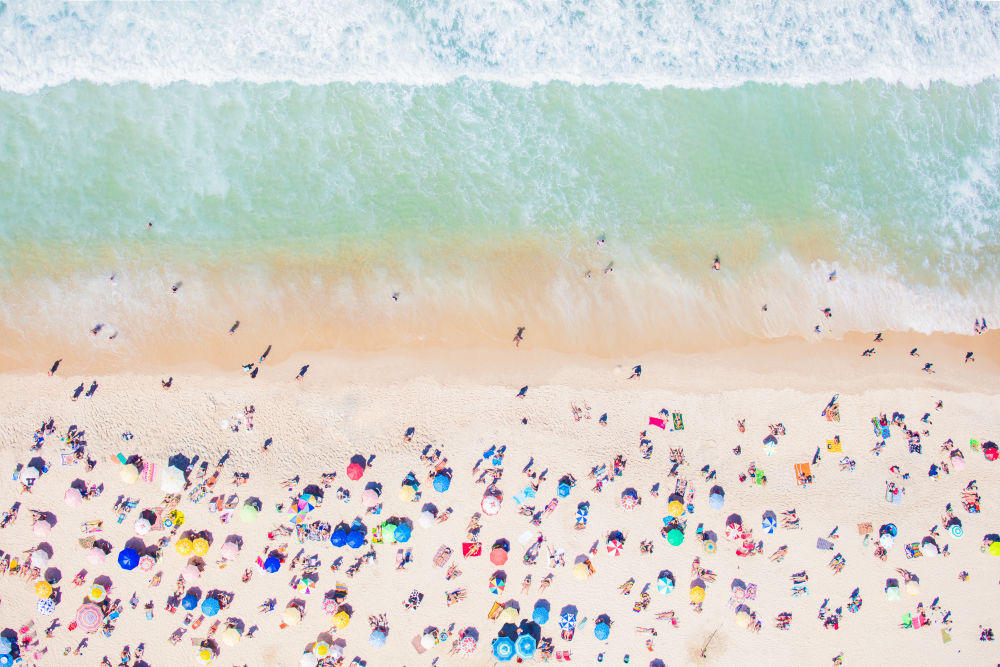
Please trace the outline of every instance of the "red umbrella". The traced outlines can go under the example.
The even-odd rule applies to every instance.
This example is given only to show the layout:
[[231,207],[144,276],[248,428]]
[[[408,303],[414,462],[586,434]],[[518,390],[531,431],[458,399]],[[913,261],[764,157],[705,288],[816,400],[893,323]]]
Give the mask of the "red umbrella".
[[360,479],[363,475],[363,468],[360,464],[355,462],[348,465],[346,472],[349,479],[356,481]]
[[506,563],[508,559],[508,554],[506,550],[501,547],[496,547],[491,550],[490,561],[495,565],[502,565]]
[[610,540],[607,545],[607,552],[615,556],[619,556],[621,553],[624,545],[621,541],[617,540]]

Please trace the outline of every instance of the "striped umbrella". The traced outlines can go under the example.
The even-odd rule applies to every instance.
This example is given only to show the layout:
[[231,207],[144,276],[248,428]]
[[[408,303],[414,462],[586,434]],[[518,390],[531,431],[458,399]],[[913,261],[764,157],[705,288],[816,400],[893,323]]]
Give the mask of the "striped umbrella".
[[89,633],[96,632],[101,626],[104,619],[103,613],[98,605],[91,603],[84,603],[77,611],[75,620],[78,626],[85,632]]

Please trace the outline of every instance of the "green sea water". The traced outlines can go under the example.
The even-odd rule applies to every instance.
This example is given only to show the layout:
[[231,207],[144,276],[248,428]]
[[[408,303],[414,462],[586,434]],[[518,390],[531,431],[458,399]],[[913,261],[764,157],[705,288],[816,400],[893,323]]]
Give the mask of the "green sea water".
[[[1000,246],[1000,84],[993,78],[969,87],[940,83],[917,89],[875,81],[798,87],[761,84],[706,90],[555,83],[521,86],[461,79],[443,85],[246,83],[148,85],[71,82],[30,94],[0,93],[0,322],[12,340],[25,343],[39,335],[98,354],[86,332],[98,322],[117,333],[113,354],[131,358],[147,353],[151,344],[189,344],[235,319],[267,318],[297,345],[471,343],[508,339],[513,325],[533,324],[546,344],[573,350],[669,346],[682,343],[811,334],[819,307],[834,306],[838,331],[884,329],[966,332],[976,316],[999,317],[996,260]],[[825,278],[835,269],[840,277],[834,290]],[[718,253],[723,271],[708,268]]]

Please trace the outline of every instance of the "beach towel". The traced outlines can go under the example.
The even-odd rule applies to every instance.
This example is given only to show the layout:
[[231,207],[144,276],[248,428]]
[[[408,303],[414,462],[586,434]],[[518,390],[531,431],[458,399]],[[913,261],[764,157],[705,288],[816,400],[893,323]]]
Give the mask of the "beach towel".
[[155,464],[148,462],[144,461],[141,475],[143,480],[143,481],[151,483],[153,482],[155,474]]
[[77,461],[72,453],[61,453],[60,456],[61,461],[61,465],[66,466],[74,464]]
[[673,418],[674,430],[684,430],[683,416],[679,413],[674,413]]
[[833,550],[835,545],[831,542],[823,538],[817,538],[817,548],[821,550]]
[[480,543],[466,542],[462,544],[462,548],[463,558],[482,556],[482,544]]
[[841,452],[842,449],[839,437],[835,437],[835,439],[826,441],[827,451],[832,452]]
[[649,425],[656,426],[660,428],[665,430],[666,424],[664,420],[656,417],[649,417]]
[[809,463],[802,463],[800,464],[795,464],[794,468],[796,476],[796,484],[803,487],[811,481],[811,467]]

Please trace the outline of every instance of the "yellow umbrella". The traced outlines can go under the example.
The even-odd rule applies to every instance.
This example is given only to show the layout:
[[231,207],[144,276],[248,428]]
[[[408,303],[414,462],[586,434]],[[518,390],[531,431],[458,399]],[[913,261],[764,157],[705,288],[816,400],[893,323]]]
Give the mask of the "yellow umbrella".
[[123,465],[120,471],[120,477],[123,482],[130,485],[135,483],[138,479],[140,475],[139,469],[133,464]]
[[737,626],[741,628],[745,628],[749,626],[750,620],[750,614],[745,611],[741,611],[736,614],[734,619]]
[[404,485],[400,487],[399,494],[400,499],[406,502],[411,502],[414,500],[416,493],[414,487],[410,485]]
[[312,651],[313,655],[319,658],[325,657],[329,654],[330,648],[329,644],[325,642],[321,641],[317,641],[313,647]]
[[201,648],[198,652],[198,659],[201,664],[210,664],[214,659],[216,657],[214,652],[208,648]]
[[674,517],[678,517],[682,515],[684,511],[684,508],[682,503],[676,500],[669,502],[667,510],[670,515]]
[[582,562],[575,565],[573,571],[575,577],[582,580],[587,578],[591,576],[590,571],[586,563]]
[[288,625],[291,626],[297,625],[301,621],[302,617],[301,613],[295,606],[288,606],[283,613],[283,622]]
[[175,527],[179,527],[183,525],[185,520],[185,515],[180,510],[173,510],[168,513],[166,518],[163,523],[165,528]]
[[53,589],[51,585],[46,581],[42,580],[37,583],[34,589],[36,594],[39,598],[44,599],[51,597],[53,593]]
[[91,588],[89,592],[89,597],[93,602],[98,603],[104,600],[107,596],[106,590],[103,586],[95,584]]
[[504,608],[499,617],[500,623],[513,623],[517,620],[518,616],[517,610],[513,607]]
[[196,538],[192,543],[193,551],[196,555],[200,556],[204,556],[208,553],[210,546],[209,542],[203,538]]
[[229,627],[220,634],[220,641],[227,646],[233,646],[240,642],[241,636],[238,630],[234,627]]
[[175,549],[178,554],[184,556],[190,555],[194,549],[193,542],[187,538],[182,538],[175,544]]
[[335,627],[339,629],[343,629],[349,624],[350,618],[348,614],[344,611],[340,611],[332,617],[332,622]]
[[1000,556],[1000,541],[995,541],[990,544],[988,548],[988,552],[993,556]]
[[690,589],[690,600],[695,603],[702,602],[705,598],[705,589],[699,586],[695,586]]
[[912,596],[917,596],[920,592],[920,586],[918,580],[912,579],[906,582],[905,587],[907,593]]

